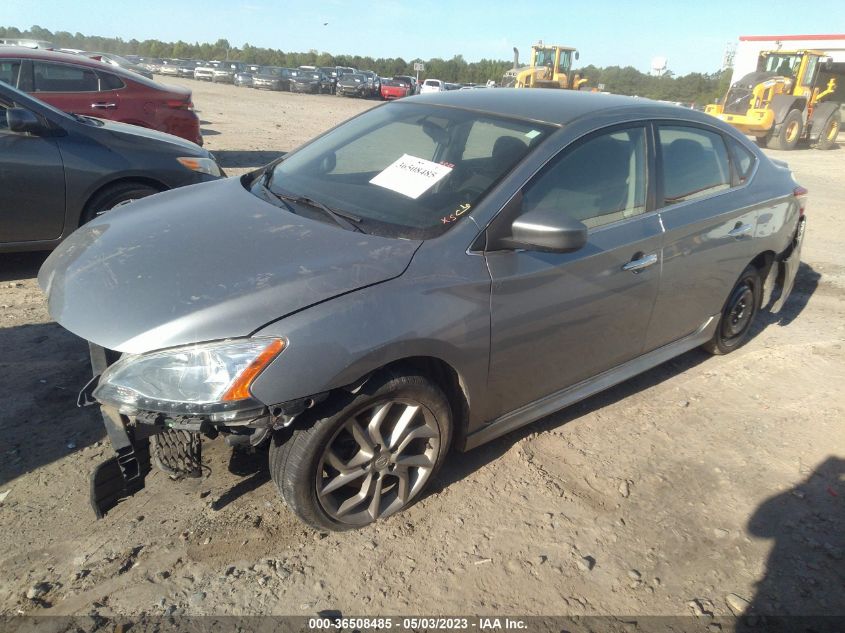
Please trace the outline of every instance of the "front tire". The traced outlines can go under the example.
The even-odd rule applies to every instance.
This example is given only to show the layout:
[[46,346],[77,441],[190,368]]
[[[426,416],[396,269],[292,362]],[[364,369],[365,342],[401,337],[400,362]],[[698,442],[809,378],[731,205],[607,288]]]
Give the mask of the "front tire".
[[451,410],[447,398],[437,386],[421,375],[385,373],[372,377],[357,394],[338,393],[305,416],[301,422],[308,426],[295,429],[286,442],[276,437],[270,447],[270,467],[271,475],[286,503],[303,521],[316,529],[338,531],[359,528],[407,508],[415,502],[440,468],[450,447],[452,432]]
[[722,312],[718,326],[711,340],[701,346],[707,351],[715,355],[724,355],[736,350],[747,342],[753,322],[759,310],[762,296],[762,281],[759,270],[753,266],[748,266],[743,272],[729,295]]
[[110,185],[92,197],[85,209],[80,220],[80,226],[90,221],[117,206],[158,193],[158,189],[148,185],[132,182],[124,182]]
[[841,123],[839,110],[837,110],[830,115],[824,125],[819,136],[818,140],[813,147],[820,150],[830,150],[836,146]]
[[772,135],[767,144],[768,148],[785,151],[793,150],[802,136],[803,128],[803,118],[801,112],[796,109],[792,109],[786,116],[777,134]]

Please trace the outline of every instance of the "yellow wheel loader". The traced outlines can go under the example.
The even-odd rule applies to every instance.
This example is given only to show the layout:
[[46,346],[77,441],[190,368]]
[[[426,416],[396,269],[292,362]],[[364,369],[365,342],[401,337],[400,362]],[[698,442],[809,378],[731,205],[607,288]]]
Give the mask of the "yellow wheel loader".
[[707,106],[705,111],[734,126],[744,133],[755,137],[759,145],[780,150],[793,150],[799,141],[806,139],[816,149],[830,149],[835,146],[841,123],[839,102],[831,98],[836,91],[836,79],[830,76],[826,81],[820,78],[821,71],[830,69],[831,61],[823,52],[811,50],[787,51],[763,51],[759,56],[757,70],[744,76],[730,87],[721,104]]
[[571,47],[547,45],[540,42],[531,48],[531,65],[523,68],[516,68],[506,73],[503,79],[503,86],[513,85],[518,88],[541,88],[578,89],[588,80],[577,75],[571,76],[572,61],[578,59],[578,51]]

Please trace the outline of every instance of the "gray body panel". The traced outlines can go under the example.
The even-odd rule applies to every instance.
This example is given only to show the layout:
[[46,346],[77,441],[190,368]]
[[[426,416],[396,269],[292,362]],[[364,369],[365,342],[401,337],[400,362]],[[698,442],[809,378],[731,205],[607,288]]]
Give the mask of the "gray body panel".
[[[563,254],[525,251],[504,251],[489,253],[487,258],[493,280],[491,304],[492,319],[490,393],[486,405],[487,417],[491,419],[634,358],[641,353],[645,335],[659,287],[661,230],[658,218],[652,214],[613,225],[591,233],[587,245],[576,252]],[[658,254],[658,263],[638,273],[622,270],[624,265],[638,255]]]
[[[798,209],[793,196],[795,184],[786,169],[775,165],[732,128],[713,118],[681,108],[605,95],[563,94],[569,91],[454,91],[401,100],[383,107],[403,107],[403,100],[530,118],[565,125],[528,155],[447,232],[420,245],[418,242],[357,234],[325,223],[298,218],[247,193],[235,182],[216,183],[156,197],[136,204],[91,226],[103,234],[83,233],[49,259],[41,276],[42,285],[55,269],[63,283],[50,283],[50,312],[63,325],[105,347],[141,351],[232,336],[280,336],[289,340],[286,350],[252,384],[253,396],[270,406],[352,384],[389,362],[426,355],[451,365],[470,405],[467,429],[474,446],[707,341],[737,276],[760,253],[783,254],[796,230]],[[584,248],[564,256],[523,251],[485,252],[487,227],[513,195],[549,160],[584,135],[611,125],[654,119],[690,121],[734,138],[757,157],[758,168],[748,185],[662,210],[654,205],[645,214],[590,231]],[[638,274],[620,270],[637,253],[658,255],[656,264]],[[178,216],[178,228],[183,233],[168,236],[168,216]],[[740,238],[727,235],[739,223],[752,225]],[[120,299],[104,298],[115,288]]]
[[[419,243],[348,232],[321,221],[305,218],[268,203],[245,190],[238,179],[231,178],[202,187],[182,188],[117,208],[80,228],[47,259],[39,275],[40,284],[48,289],[50,313],[69,330],[104,347],[122,352],[139,353],[198,341],[247,336],[266,323],[336,295],[389,279],[402,273]],[[92,305],[97,305],[96,318],[92,318]]]

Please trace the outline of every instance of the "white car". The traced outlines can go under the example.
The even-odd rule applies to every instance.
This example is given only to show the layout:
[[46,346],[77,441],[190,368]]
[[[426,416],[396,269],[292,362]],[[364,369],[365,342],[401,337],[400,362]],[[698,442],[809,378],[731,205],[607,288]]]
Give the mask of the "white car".
[[442,92],[446,90],[445,82],[441,80],[437,79],[426,79],[423,83],[420,90],[421,94],[433,92]]

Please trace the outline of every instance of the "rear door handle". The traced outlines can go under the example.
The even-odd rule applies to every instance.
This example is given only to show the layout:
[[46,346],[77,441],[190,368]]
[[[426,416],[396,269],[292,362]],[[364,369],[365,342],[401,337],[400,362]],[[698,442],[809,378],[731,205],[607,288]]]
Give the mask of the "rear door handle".
[[748,234],[753,230],[753,226],[751,224],[747,224],[738,223],[727,235],[730,237],[741,238]]
[[624,265],[622,266],[622,270],[628,271],[637,274],[642,270],[657,263],[658,257],[656,253],[645,255],[639,253],[634,256],[637,259],[633,259]]
[[97,109],[113,109],[117,107],[117,103],[111,103],[100,102],[96,103],[92,103],[90,108]]

